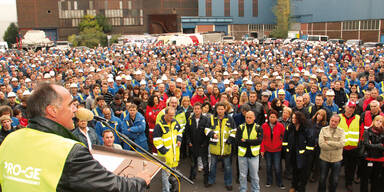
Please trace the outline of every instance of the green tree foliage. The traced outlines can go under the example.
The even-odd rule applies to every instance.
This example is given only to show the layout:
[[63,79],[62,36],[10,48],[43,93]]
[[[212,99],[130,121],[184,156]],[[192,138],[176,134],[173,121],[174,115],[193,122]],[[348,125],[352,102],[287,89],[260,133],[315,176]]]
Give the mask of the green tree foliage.
[[112,35],[112,36],[110,40],[110,44],[117,43],[118,43],[119,36],[120,37],[122,36],[119,34],[116,34]]
[[96,47],[100,45],[102,46],[106,46],[107,44],[107,37],[105,33],[103,31],[103,27],[100,26],[95,16],[89,15],[85,15],[82,20],[79,24],[79,28],[80,32],[79,35],[72,35],[68,37],[68,41],[69,41],[75,46],[86,46],[91,48]]
[[289,26],[290,22],[289,18],[290,14],[290,0],[277,0],[277,3],[273,9],[273,11],[276,17],[276,21],[277,25],[276,24],[276,29],[272,31],[270,35],[271,37],[280,38],[286,38],[288,35]]
[[99,31],[102,31],[102,28],[98,23],[95,17],[91,15],[85,15],[79,24],[79,29],[80,31],[84,31],[87,28],[94,28]]
[[101,31],[95,29],[97,28],[87,28],[80,32],[79,39],[79,45],[83,46],[92,47],[97,47],[98,45],[105,46],[107,45],[107,36]]
[[15,23],[12,22],[8,27],[5,32],[3,37],[4,41],[6,41],[8,43],[8,47],[12,47],[12,45],[16,43],[16,39],[18,35],[19,31],[18,28]]
[[96,18],[97,22],[99,25],[100,26],[101,26],[103,31],[105,32],[103,33],[107,33],[111,32],[112,28],[112,25],[108,23],[108,22],[107,18],[103,15],[97,15]]
[[79,44],[78,36],[74,34],[68,37],[68,41],[72,43],[72,45],[76,47],[80,45]]

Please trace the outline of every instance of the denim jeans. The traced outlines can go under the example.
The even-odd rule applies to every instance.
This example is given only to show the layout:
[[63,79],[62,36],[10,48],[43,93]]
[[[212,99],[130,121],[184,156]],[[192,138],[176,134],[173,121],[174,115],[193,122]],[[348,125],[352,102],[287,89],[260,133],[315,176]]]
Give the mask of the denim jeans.
[[270,184],[270,186],[273,182],[273,180],[272,165],[275,169],[275,174],[277,185],[278,186],[282,185],[281,170],[281,152],[265,152],[266,163],[267,169],[267,184]]
[[247,190],[247,177],[248,169],[249,169],[251,181],[251,192],[258,192],[260,191],[259,180],[258,172],[259,166],[259,156],[253,157],[240,157],[239,155],[238,160],[239,164],[240,178],[239,177],[240,182],[240,186],[239,188],[240,192],[246,192]]
[[[232,186],[232,165],[231,156],[224,156],[226,157],[222,157],[222,158],[224,165],[224,180],[225,186]],[[215,183],[216,175],[216,168],[219,156],[215,155],[211,155],[211,165],[209,174],[208,178],[208,182],[209,184],[213,184]]]
[[339,174],[341,166],[341,161],[332,163],[331,162],[327,162],[320,159],[320,177],[318,189],[318,192],[325,192],[326,190],[326,186],[327,182],[326,182],[329,171],[330,170],[331,172],[329,178],[329,192],[335,192],[337,187],[338,183]]
[[170,192],[170,186],[169,179],[168,181],[170,175],[167,171],[163,170],[162,171],[162,192]]

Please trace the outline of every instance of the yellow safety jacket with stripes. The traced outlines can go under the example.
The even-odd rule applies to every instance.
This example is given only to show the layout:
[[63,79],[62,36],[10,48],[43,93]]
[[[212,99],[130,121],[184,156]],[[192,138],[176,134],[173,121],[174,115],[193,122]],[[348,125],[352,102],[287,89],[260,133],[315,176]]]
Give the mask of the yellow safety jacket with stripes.
[[[181,128],[181,132],[183,133],[185,128],[186,122],[187,122],[185,112],[181,109],[177,109],[176,112],[175,119],[179,124]],[[164,109],[160,111],[156,117],[156,124],[160,122],[165,113],[165,109]]]
[[[231,153],[231,141],[234,141],[236,136],[236,131],[235,124],[234,120],[230,117],[226,116],[221,120],[217,117],[211,116],[211,124],[210,128],[205,128],[204,132],[210,139],[209,149],[211,154],[221,156],[230,155]],[[215,133],[217,136],[217,138],[214,138]]]
[[173,120],[169,125],[165,122],[164,118],[161,118],[161,121],[155,125],[153,139],[153,143],[157,149],[158,150],[157,152],[159,156],[160,157],[164,158],[167,165],[171,167],[177,167],[179,162],[180,154],[180,148],[177,144],[177,140],[181,142],[182,136],[182,131],[180,126],[176,120]]

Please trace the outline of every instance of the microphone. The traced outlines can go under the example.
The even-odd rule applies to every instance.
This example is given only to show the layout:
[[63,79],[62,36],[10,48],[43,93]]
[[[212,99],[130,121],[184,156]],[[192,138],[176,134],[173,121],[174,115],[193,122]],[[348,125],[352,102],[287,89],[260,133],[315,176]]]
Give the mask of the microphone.
[[102,117],[94,115],[94,119],[97,121],[108,122],[110,121]]

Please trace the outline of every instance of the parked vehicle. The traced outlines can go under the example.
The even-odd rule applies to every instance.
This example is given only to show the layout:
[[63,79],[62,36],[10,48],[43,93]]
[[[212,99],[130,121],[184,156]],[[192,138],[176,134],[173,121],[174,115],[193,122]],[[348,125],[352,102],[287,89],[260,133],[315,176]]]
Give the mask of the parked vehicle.
[[259,42],[260,41],[256,38],[247,36],[243,36],[242,38],[242,42],[243,41],[249,42],[252,43],[250,42],[258,44]]
[[223,42],[232,43],[234,43],[235,38],[232,36],[224,36],[222,39]]
[[266,38],[263,40],[263,44],[271,44],[275,43],[276,39],[277,38]]
[[335,44],[337,43],[342,44],[346,41],[342,39],[329,39],[328,42]]
[[363,48],[364,47],[369,50],[370,49],[372,49],[378,47],[383,47],[383,43],[379,42],[366,42],[363,44]]
[[308,35],[307,40],[308,41],[328,41],[328,36],[322,35]]
[[351,39],[346,41],[346,45],[349,46],[349,47],[354,45],[359,46],[363,45],[363,41],[358,39]]
[[0,42],[0,52],[4,52],[3,53],[8,49],[8,45],[7,42]]
[[67,41],[56,41],[56,46],[53,48],[58,49],[70,49],[71,45],[72,44]]
[[292,42],[297,39],[299,38],[288,38],[284,40],[283,43],[284,44],[288,44]]
[[204,41],[204,42],[211,43],[216,42],[220,42],[222,39],[223,33],[217,32],[210,32],[202,34]]

